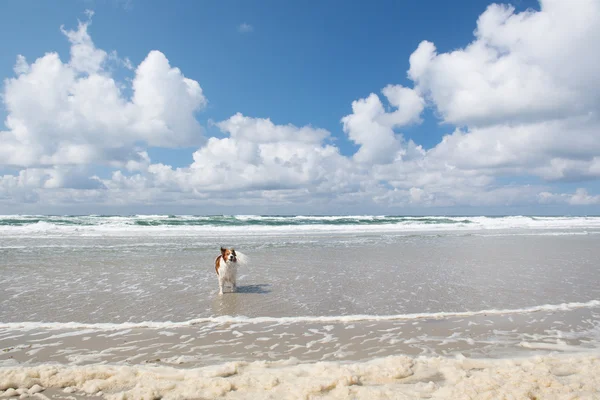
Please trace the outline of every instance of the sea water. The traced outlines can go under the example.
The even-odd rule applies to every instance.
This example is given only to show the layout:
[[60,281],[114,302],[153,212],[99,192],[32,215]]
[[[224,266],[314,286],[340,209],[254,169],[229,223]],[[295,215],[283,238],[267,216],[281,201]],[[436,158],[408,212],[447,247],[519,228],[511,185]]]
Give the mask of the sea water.
[[[598,398],[598,360],[600,297],[600,217],[268,216],[152,216],[0,216],[0,390],[31,390],[33,385],[116,398],[135,397],[193,398],[223,396],[233,398],[295,398],[308,397],[413,398],[417,396],[445,398],[484,398],[502,393],[517,397],[529,394]],[[221,246],[234,247],[250,260],[238,269],[238,292],[219,296],[214,261]]]

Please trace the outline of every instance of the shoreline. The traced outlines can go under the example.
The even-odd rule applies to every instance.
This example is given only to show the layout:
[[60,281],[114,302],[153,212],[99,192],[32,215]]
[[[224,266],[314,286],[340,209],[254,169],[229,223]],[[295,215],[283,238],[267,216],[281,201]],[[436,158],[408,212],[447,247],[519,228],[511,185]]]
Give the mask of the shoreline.
[[228,319],[189,325],[160,325],[156,327],[137,327],[124,324],[117,330],[117,324],[107,326],[94,324],[71,327],[67,323],[63,327],[24,329],[0,328],[0,367],[8,362],[33,363],[56,362],[67,365],[84,365],[90,363],[148,363],[158,359],[160,364],[181,365],[190,368],[230,361],[284,360],[293,357],[303,362],[322,361],[364,361],[376,357],[393,356],[399,354],[410,355],[449,356],[461,354],[471,357],[497,357],[544,351],[574,352],[600,349],[600,307],[540,310],[527,313],[507,314],[493,314],[477,313],[466,317],[462,315],[444,318],[373,320],[304,321],[245,319]]
[[110,399],[137,398],[209,398],[244,399],[351,398],[366,399],[441,398],[465,399],[512,398],[534,399],[541,398],[563,398],[596,399],[600,393],[600,353],[596,351],[588,354],[560,354],[503,359],[475,359],[463,357],[391,356],[363,362],[345,363],[328,362],[298,363],[292,360],[282,361],[229,362],[217,365],[190,369],[181,369],[168,366],[145,366],[105,365],[69,366],[50,364],[17,368],[0,367],[0,396],[7,397],[16,392],[15,386],[23,393],[44,389],[52,397],[32,395],[39,398],[71,399],[88,398],[92,396]]
[[118,330],[83,328],[59,329],[0,329],[0,396],[7,396],[6,390],[21,388],[22,394],[36,385],[46,389],[40,394],[53,399],[78,399],[93,396],[110,399],[133,398],[275,398],[279,399],[296,398],[429,398],[480,399],[510,396],[521,398],[576,397],[584,400],[600,397],[600,335],[596,321],[600,319],[597,307],[565,310],[539,311],[524,314],[478,315],[436,319],[336,322],[238,322],[211,323],[171,328],[130,328]]
[[[136,398],[193,399],[222,397],[231,399],[342,398],[376,399],[439,398],[445,399],[536,398],[600,399],[600,290],[597,285],[599,252],[596,227],[529,229],[528,220],[509,218],[485,222],[477,234],[467,233],[460,227],[448,232],[361,232],[360,227],[331,235],[307,226],[301,233],[294,227],[266,228],[263,235],[248,226],[223,235],[216,231],[205,234],[191,226],[175,228],[174,235],[162,235],[170,229],[109,225],[102,233],[87,227],[28,232],[32,226],[0,231],[5,289],[0,299],[0,395],[72,400],[93,397],[113,399]],[[239,272],[239,293],[217,297],[213,263],[215,251],[223,241],[234,241],[235,247],[252,257],[252,264]],[[533,222],[548,227],[548,221]]]

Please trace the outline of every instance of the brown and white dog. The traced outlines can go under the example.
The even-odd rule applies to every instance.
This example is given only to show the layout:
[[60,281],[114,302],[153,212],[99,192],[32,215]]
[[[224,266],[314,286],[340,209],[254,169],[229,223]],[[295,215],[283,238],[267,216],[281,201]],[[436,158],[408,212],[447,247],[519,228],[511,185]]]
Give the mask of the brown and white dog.
[[[236,280],[238,263],[242,263],[244,259],[243,255],[239,254],[232,248],[230,249],[221,247],[221,254],[215,258],[215,269],[218,277],[219,287],[219,294],[222,295],[225,284],[230,284],[232,287],[232,292],[235,292],[237,288],[237,284]],[[240,259],[237,258],[241,255]]]

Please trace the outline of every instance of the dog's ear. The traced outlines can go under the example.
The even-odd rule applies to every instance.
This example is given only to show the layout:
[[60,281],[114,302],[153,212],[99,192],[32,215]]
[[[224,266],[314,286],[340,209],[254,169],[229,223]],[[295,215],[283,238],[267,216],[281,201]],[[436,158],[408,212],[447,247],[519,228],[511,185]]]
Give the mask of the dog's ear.
[[231,251],[234,256],[236,256],[235,248],[234,250],[232,247]]
[[226,248],[222,247],[221,246],[220,250],[223,256],[225,254],[226,250]]

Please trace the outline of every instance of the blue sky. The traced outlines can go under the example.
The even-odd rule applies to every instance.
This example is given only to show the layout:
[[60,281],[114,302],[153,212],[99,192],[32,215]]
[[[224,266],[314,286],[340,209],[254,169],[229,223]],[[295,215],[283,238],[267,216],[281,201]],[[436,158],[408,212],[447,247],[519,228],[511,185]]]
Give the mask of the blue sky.
[[[352,2],[208,1],[151,2],[106,0],[61,2],[7,1],[0,3],[0,33],[4,39],[0,56],[0,75],[5,81],[0,116],[4,121],[12,113],[22,119],[32,137],[25,141],[8,123],[3,126],[5,145],[26,153],[30,143],[54,135],[59,143],[85,145],[90,156],[64,160],[49,138],[27,161],[0,155],[0,174],[5,174],[0,199],[10,212],[51,211],[75,207],[83,212],[151,210],[218,212],[222,210],[338,213],[373,210],[394,213],[511,213],[516,212],[574,214],[599,213],[599,162],[592,149],[600,139],[597,128],[597,97],[589,94],[599,77],[587,69],[572,73],[591,73],[589,90],[578,81],[565,83],[553,60],[535,50],[544,48],[544,25],[524,15],[549,16],[556,32],[567,28],[579,14],[556,17],[556,1],[511,1],[508,14],[505,8],[487,9],[492,2],[475,0],[457,2],[413,1]],[[26,92],[17,80],[27,78],[13,71],[19,54],[31,65],[49,52],[57,52],[64,68],[69,68],[70,48],[75,45],[62,30],[78,32],[77,21],[88,22],[85,9],[95,12],[83,31],[91,38],[93,49],[118,52],[119,61],[129,60],[132,70],[105,59],[99,71],[75,70],[79,80],[98,74],[118,83],[122,98],[132,102],[137,69],[154,49],[162,53],[170,66],[200,86],[199,105],[190,111],[197,122],[184,137],[196,136],[199,140],[176,139],[176,148],[169,148],[168,138],[180,135],[167,118],[186,119],[187,115],[165,117],[166,132],[136,131],[125,144],[106,147],[97,135],[117,135],[122,125],[105,134],[83,117],[79,125],[86,135],[68,142],[72,131],[59,132],[63,123],[42,132],[45,120],[28,120],[27,111],[37,107],[20,101],[19,94]],[[234,141],[237,150],[254,146],[262,154],[296,146],[290,138],[304,133],[277,134],[278,148],[253,139],[262,132],[245,132],[244,141],[231,132],[237,128],[260,129],[249,125],[268,118],[276,131],[281,126],[327,130],[329,136],[307,139],[318,150],[331,145],[339,154],[333,158],[310,160],[311,149],[290,156],[300,174],[290,172],[268,180],[270,159],[237,161],[230,153],[221,171],[214,167],[219,148]],[[381,92],[389,84],[407,89],[424,103],[408,120],[386,124],[378,137],[351,104],[375,93],[387,113],[408,108],[402,102],[398,108]],[[464,55],[465,60],[454,64],[439,56],[420,76],[410,75],[411,57],[424,41],[435,44],[435,55]],[[571,150],[572,158],[540,143],[554,141],[554,135],[541,133],[545,125],[556,123],[557,135],[580,129],[573,141],[593,144],[589,151]],[[571,110],[567,99],[538,107],[522,107],[519,98],[546,99],[555,92],[558,99],[565,93],[581,95],[583,109]],[[359,161],[358,150],[386,140],[394,147],[386,164],[372,155],[387,152],[386,145]],[[140,162],[138,152],[146,152],[149,165],[162,164],[170,167],[169,176],[156,174],[156,168],[124,168],[128,161]],[[493,112],[504,97],[495,89],[516,80],[514,106],[508,98],[505,112]],[[487,67],[466,46],[477,40],[487,48]],[[489,154],[492,164],[478,160],[488,144],[495,149],[509,149],[511,154]],[[533,85],[518,62],[541,72],[540,86]],[[515,145],[521,134],[530,139],[540,154]],[[579,5],[581,16],[598,6],[597,2],[582,1]],[[482,36],[473,36],[481,14],[495,17],[482,22]],[[513,76],[500,64],[505,54],[512,58]],[[445,134],[455,138],[456,148],[439,146]],[[518,35],[540,36],[521,47]],[[355,115],[357,123],[346,127],[340,120],[346,116]],[[573,125],[572,118],[593,115],[592,121]],[[574,34],[560,45],[575,48],[568,40],[582,40]],[[11,96],[19,99],[18,110],[11,110]],[[116,170],[129,180],[114,183]],[[164,98],[176,105],[179,100],[172,92]],[[214,178],[197,177],[192,172],[202,170]],[[232,182],[231,189],[217,183],[224,178]],[[247,119],[241,122],[230,119],[238,112]],[[142,188],[148,192],[140,198],[131,197]],[[472,101],[459,110],[464,95]],[[554,118],[564,109],[564,122]],[[23,179],[23,170],[36,179]],[[598,31],[592,20],[589,31]],[[420,147],[414,154],[410,143]],[[488,80],[479,88],[477,80]]]
[[[422,40],[431,40],[441,52],[457,48],[472,40],[476,20],[490,2],[481,0],[465,0],[459,5],[434,1],[383,1],[370,4],[365,2],[329,1],[290,2],[272,1],[259,2],[237,1],[120,2],[121,1],[66,1],[61,8],[49,2],[9,1],[1,4],[0,35],[15,38],[3,44],[0,59],[0,76],[12,77],[16,54],[22,54],[28,59],[34,59],[49,51],[57,51],[63,59],[68,59],[69,45],[58,28],[62,25],[72,28],[78,19],[84,19],[83,10],[93,8],[95,21],[90,28],[96,46],[106,50],[116,50],[137,65],[154,49],[160,50],[187,76],[200,82],[210,102],[210,106],[197,116],[204,124],[208,119],[223,120],[236,112],[259,117],[269,117],[276,123],[302,125],[310,124],[327,129],[340,139],[340,147],[345,155],[354,152],[356,147],[343,136],[339,119],[349,112],[351,102],[391,83],[407,85],[408,57]],[[440,126],[433,116],[424,124],[405,130],[405,135],[428,147],[433,147],[452,127]],[[539,8],[537,1],[512,2],[518,9]],[[251,24],[253,31],[242,35],[237,27],[244,23]],[[172,163],[184,163],[173,157]]]

